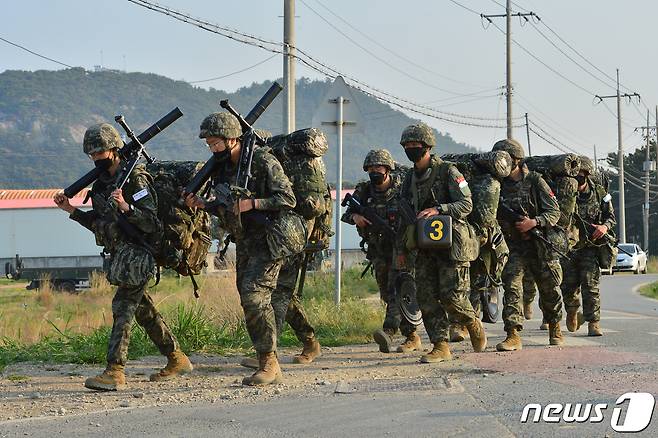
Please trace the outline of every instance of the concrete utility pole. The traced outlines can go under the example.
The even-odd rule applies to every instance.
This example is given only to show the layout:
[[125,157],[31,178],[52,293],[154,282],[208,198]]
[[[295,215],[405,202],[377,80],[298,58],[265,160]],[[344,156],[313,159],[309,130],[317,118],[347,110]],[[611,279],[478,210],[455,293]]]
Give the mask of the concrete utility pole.
[[283,62],[284,101],[283,133],[292,133],[295,129],[295,118],[296,114],[295,107],[295,62],[296,48],[294,23],[295,15],[295,0],[284,0],[284,33],[283,40],[284,44],[283,51],[284,51]]
[[481,14],[481,17],[492,23],[491,18],[506,18],[506,92],[507,114],[507,139],[513,139],[513,128],[512,121],[513,117],[512,104],[513,89],[512,82],[512,65],[511,56],[512,34],[512,17],[521,17],[528,21],[528,16],[538,16],[532,12],[526,13],[511,13],[511,0],[506,0],[506,13],[490,15]]
[[[525,120],[527,140],[528,151],[528,155],[531,156],[532,156],[531,146],[530,139],[530,134],[528,118],[528,113],[525,113]],[[509,134],[508,137],[509,139]]]
[[626,243],[625,203],[624,166],[624,157],[622,141],[622,128],[621,105],[621,98],[625,97],[630,99],[634,97],[641,98],[638,93],[627,94],[629,93],[620,94],[619,68],[617,70],[617,91],[616,95],[596,96],[600,101],[607,98],[617,98],[618,148],[618,171],[619,175],[618,179],[619,191],[619,238],[621,243]]
[[653,162],[650,161],[650,113],[648,109],[647,112],[646,139],[646,147],[644,167],[645,177],[644,202],[643,209],[643,233],[644,243],[643,247],[645,251],[648,251],[649,243],[649,209],[650,205],[649,201],[650,189],[650,172],[652,169]]

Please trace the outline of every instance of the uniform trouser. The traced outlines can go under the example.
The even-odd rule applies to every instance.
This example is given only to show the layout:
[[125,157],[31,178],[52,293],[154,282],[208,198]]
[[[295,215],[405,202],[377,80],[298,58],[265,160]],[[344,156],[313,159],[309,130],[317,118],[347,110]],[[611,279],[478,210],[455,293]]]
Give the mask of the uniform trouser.
[[415,263],[415,273],[417,293],[417,298],[421,309],[424,325],[431,342],[435,344],[443,341],[448,342],[448,330],[450,322],[465,325],[472,323],[477,317],[468,297],[470,285],[469,274],[469,262],[457,262],[449,259],[448,254],[425,251],[419,251]]
[[374,274],[380,293],[380,298],[386,305],[386,311],[383,326],[384,330],[393,334],[399,330],[403,336],[407,337],[416,330],[416,327],[407,321],[401,314],[400,309],[395,290],[395,282],[398,272],[393,265],[392,260],[383,258],[373,258],[372,261]]
[[275,290],[272,296],[272,304],[275,314],[277,333],[277,337],[282,333],[284,321],[288,323],[295,333],[296,337],[302,342],[308,341],[314,337],[314,329],[310,324],[301,304],[300,297],[296,285],[300,270],[302,266],[304,258],[304,253],[289,257],[285,260],[281,269],[279,275]]
[[[479,316],[482,310],[482,302],[481,297],[488,292],[495,292],[496,286],[501,284],[501,277],[503,269],[507,261],[508,255],[507,245],[504,243],[504,251],[493,250],[490,243],[480,248],[480,256],[474,261],[470,263],[470,268],[469,272],[470,280],[470,300],[477,316]],[[503,245],[497,248],[502,249]]]
[[562,301],[560,287],[562,279],[562,270],[558,259],[542,257],[544,251],[540,251],[537,243],[531,240],[508,243],[510,250],[510,255],[502,277],[505,292],[503,301],[504,305],[503,318],[506,332],[513,328],[523,330],[523,281],[525,269],[529,270],[533,276],[539,288],[540,306],[546,322],[553,323],[559,322],[562,318]]
[[578,288],[581,292],[583,304],[583,314],[586,321],[593,322],[598,322],[600,319],[600,269],[598,259],[598,248],[594,247],[587,247],[570,253],[571,260],[561,259],[564,278],[561,288],[564,300],[565,308],[568,311],[576,312],[580,305],[580,298],[578,295]]
[[271,301],[273,292],[276,286],[283,259],[272,259],[266,242],[264,238],[258,239],[253,237],[244,239],[236,243],[236,283],[244,313],[247,329],[255,349],[259,353],[276,352],[276,326],[274,310]]
[[155,307],[153,301],[146,291],[146,283],[136,287],[128,287],[122,286],[118,288],[112,302],[113,324],[109,342],[107,358],[108,364],[126,365],[128,349],[133,318],[142,326],[149,337],[163,355],[168,355],[179,348],[177,340]]

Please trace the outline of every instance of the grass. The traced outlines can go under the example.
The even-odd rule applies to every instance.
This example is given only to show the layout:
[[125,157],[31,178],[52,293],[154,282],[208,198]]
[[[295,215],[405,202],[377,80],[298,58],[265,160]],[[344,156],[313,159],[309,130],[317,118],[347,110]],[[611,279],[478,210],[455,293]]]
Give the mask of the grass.
[[650,256],[647,262],[647,272],[650,273],[658,273],[658,256]]
[[643,295],[650,298],[657,299],[658,299],[658,282],[655,282],[641,287],[639,291]]
[[[17,288],[0,289],[0,371],[9,364],[24,361],[58,363],[104,363],[112,318],[111,305],[114,288],[100,275],[92,278],[92,288],[79,294],[68,294],[55,291],[47,283],[38,291],[28,291]],[[149,293],[177,338],[183,350],[188,353],[240,354],[251,351],[251,343],[246,328],[233,273],[225,276],[202,276],[198,278],[201,288],[201,297],[197,300],[193,297],[190,279],[164,275],[159,284],[149,289]],[[304,290],[303,305],[322,345],[333,346],[366,342],[373,331],[380,326],[383,315],[383,306],[364,304],[363,299],[377,292],[376,283],[370,275],[360,280],[360,268],[343,272],[343,299],[340,307],[333,305],[333,273],[308,273]],[[159,353],[140,326],[133,324],[128,358],[132,359]],[[280,346],[294,346],[300,344],[287,326],[280,338]]]

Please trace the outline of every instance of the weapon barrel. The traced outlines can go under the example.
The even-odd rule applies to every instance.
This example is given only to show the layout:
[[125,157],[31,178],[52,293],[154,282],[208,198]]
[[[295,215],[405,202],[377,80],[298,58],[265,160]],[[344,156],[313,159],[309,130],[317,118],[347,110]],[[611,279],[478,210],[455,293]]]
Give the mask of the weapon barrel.
[[244,119],[251,126],[262,114],[279,94],[283,88],[278,82],[274,82],[263,97],[262,97]]
[[[176,107],[166,115],[149,127],[137,137],[140,143],[145,143],[162,131],[183,115],[183,114],[178,107]],[[64,190],[64,193],[67,198],[72,198],[83,189],[93,183],[99,177],[101,170],[97,168],[94,168]],[[130,148],[135,146],[132,141],[124,146]]]
[[186,187],[185,192],[189,194],[196,194],[210,177],[214,173],[217,163],[214,157],[210,157],[210,158],[203,166],[194,176],[190,181]]

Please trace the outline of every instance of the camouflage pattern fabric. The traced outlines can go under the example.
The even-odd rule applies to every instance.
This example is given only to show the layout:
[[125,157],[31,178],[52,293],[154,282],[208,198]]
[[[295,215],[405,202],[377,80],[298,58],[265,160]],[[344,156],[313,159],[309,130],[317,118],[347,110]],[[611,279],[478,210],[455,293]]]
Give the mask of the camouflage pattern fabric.
[[[501,219],[500,223],[510,250],[509,260],[503,271],[502,278],[505,291],[503,317],[506,331],[515,328],[523,330],[523,280],[525,270],[529,270],[538,284],[542,310],[547,322],[559,322],[562,317],[562,300],[560,290],[562,279],[562,271],[558,255],[547,248],[543,243],[530,239],[520,234],[512,222]],[[554,242],[565,241],[566,235],[555,226],[560,218],[560,210],[554,194],[545,181],[539,174],[529,171],[524,165],[521,180],[515,181],[509,178],[504,180],[501,189],[501,201],[515,210],[537,220],[539,226],[545,233],[548,239]]]
[[407,142],[419,142],[429,147],[432,147],[436,145],[436,140],[434,130],[428,125],[420,121],[419,123],[408,126],[402,131],[400,143],[403,147]]
[[528,304],[533,303],[537,295],[537,286],[531,271],[527,269],[524,270],[523,283],[523,303]]
[[367,172],[369,166],[381,166],[388,167],[389,170],[395,170],[395,162],[392,156],[388,150],[384,149],[378,149],[369,151],[364,160],[363,166],[363,170]]
[[[470,287],[469,270],[470,263],[451,260],[451,250],[433,251],[419,250],[415,257],[414,267],[417,290],[417,298],[422,312],[424,325],[432,343],[448,340],[448,328],[450,322],[468,325],[477,317],[467,295]],[[462,221],[471,213],[473,207],[470,189],[463,176],[454,165],[444,163],[439,157],[432,155],[429,169],[419,177],[415,170],[407,174],[402,186],[400,198],[404,200],[411,200],[412,209],[416,213],[428,208],[440,208],[442,213],[452,216],[453,220]],[[409,254],[407,243],[402,235],[406,232],[401,230],[396,248],[403,254]]]
[[321,157],[328,151],[328,142],[324,133],[319,128],[307,128],[301,130],[295,131],[289,134],[283,134],[275,136],[269,139],[267,144],[274,149],[277,156],[280,151],[291,156],[298,155],[304,155],[310,157]]
[[222,137],[227,139],[232,138],[239,138],[242,134],[242,128],[237,118],[228,112],[217,112],[211,114],[204,119],[201,124],[199,138],[218,137]]
[[92,126],[85,131],[83,142],[83,150],[85,154],[90,155],[94,153],[101,152],[117,148],[121,148],[124,144],[118,131],[111,125],[107,123],[102,123]]
[[493,147],[491,151],[503,151],[508,153],[512,158],[519,159],[523,159],[525,156],[525,152],[523,147],[517,140],[513,139],[504,139],[496,142]]
[[375,277],[380,293],[380,298],[386,304],[385,318],[383,324],[383,329],[392,333],[396,333],[399,329],[402,335],[406,337],[415,331],[416,327],[403,318],[400,311],[399,302],[397,301],[394,286],[399,271],[395,269],[391,258],[382,258],[378,257],[371,260]]

